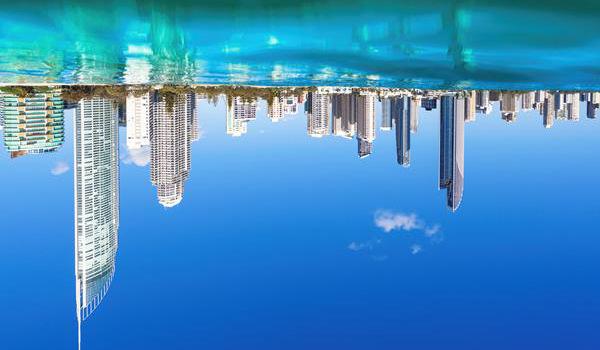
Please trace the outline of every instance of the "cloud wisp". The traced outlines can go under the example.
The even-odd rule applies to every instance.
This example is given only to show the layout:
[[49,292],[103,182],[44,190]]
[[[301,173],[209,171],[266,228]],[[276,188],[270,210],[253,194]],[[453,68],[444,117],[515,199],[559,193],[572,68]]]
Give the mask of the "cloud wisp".
[[122,162],[125,164],[133,164],[140,167],[146,167],[150,162],[150,147],[142,147],[138,149],[127,149],[121,157]]
[[374,249],[376,245],[381,243],[381,239],[377,239],[375,240],[371,240],[363,242],[356,242],[354,241],[349,244],[347,248],[352,251],[354,251],[373,250]]
[[[408,240],[412,241],[408,247],[411,255],[416,255],[422,253],[425,245],[431,245],[439,243],[443,240],[442,229],[441,225],[437,224],[431,224],[422,219],[415,213],[406,213],[383,209],[375,211],[374,220],[374,226],[387,234],[363,242],[357,241],[353,241],[347,247],[350,251],[357,252],[365,252],[376,261],[382,261],[387,259],[391,248],[386,245],[404,245],[403,241]],[[404,235],[392,234],[395,232],[404,232]],[[388,253],[382,253],[381,250],[388,250]]]
[[410,251],[412,255],[415,255],[421,252],[422,250],[422,246],[418,244],[414,244],[410,246]]
[[50,171],[52,175],[57,176],[59,176],[69,171],[70,169],[70,167],[66,162],[62,161],[58,161]]
[[400,230],[409,231],[417,229],[421,229],[423,225],[418,218],[416,214],[413,213],[409,214],[400,213],[396,213],[386,210],[378,210],[375,214],[375,225],[380,228],[389,233],[394,230]]

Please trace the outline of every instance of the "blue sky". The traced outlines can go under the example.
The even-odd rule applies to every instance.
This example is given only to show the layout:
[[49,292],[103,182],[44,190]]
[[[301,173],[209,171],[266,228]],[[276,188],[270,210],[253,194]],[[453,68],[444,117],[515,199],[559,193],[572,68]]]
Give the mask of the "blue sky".
[[[181,205],[167,210],[160,206],[149,178],[149,168],[121,163],[121,221],[116,276],[106,299],[83,327],[83,344],[85,349],[126,348],[291,349],[504,348],[598,348],[600,312],[598,272],[600,247],[596,231],[598,186],[599,121],[582,118],[579,123],[557,122],[552,129],[543,129],[538,112],[520,112],[516,123],[508,125],[499,118],[497,104],[491,114],[465,126],[465,189],[462,205],[455,214],[445,208],[445,192],[437,189],[439,110],[421,113],[418,133],[411,138],[411,166],[407,169],[396,164],[394,133],[378,131],[373,156],[359,160],[356,154],[356,141],[333,138],[313,139],[307,136],[303,113],[274,125],[266,116],[266,106],[261,103],[257,121],[250,122],[248,135],[234,139],[225,135],[225,110],[222,102],[216,109],[203,102],[198,110],[203,137],[192,146],[192,168]],[[6,348],[73,348],[76,344],[73,235],[72,169],[72,141],[71,112],[66,113],[67,138],[59,153],[13,159],[0,152],[3,224],[0,239],[0,272],[4,278],[0,290],[0,338]],[[127,159],[122,128],[122,157]],[[436,234],[426,231],[438,225]]]

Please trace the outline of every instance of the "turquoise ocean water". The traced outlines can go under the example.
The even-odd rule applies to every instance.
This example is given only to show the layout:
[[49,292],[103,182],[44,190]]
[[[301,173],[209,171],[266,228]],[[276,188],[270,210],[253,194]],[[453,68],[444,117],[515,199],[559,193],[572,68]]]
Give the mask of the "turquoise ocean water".
[[288,3],[275,1],[84,1],[63,0],[54,2],[32,1],[23,3],[5,2],[0,9],[0,83],[141,83],[295,85],[331,85],[436,88],[537,89],[567,89],[596,90],[600,88],[600,3],[592,0],[574,1],[484,1],[309,1]]

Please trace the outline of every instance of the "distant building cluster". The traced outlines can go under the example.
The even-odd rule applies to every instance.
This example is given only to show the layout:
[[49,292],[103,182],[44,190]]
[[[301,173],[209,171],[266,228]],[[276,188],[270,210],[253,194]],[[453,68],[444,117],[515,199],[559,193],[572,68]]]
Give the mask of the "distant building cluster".
[[[556,120],[579,120],[582,112],[579,106],[584,106],[587,118],[595,118],[600,105],[600,92],[531,91],[525,92],[483,90],[475,91],[415,91],[392,89],[357,89],[337,87],[320,87],[292,95],[277,95],[267,101],[267,116],[273,122],[279,122],[287,117],[296,115],[303,104],[308,135],[317,138],[332,136],[348,139],[356,139],[358,157],[363,158],[373,154],[373,144],[376,138],[376,110],[379,103],[381,131],[395,131],[397,164],[407,167],[411,164],[411,135],[417,133],[419,126],[419,109],[431,111],[439,108],[440,122],[439,161],[439,188],[447,190],[447,206],[455,211],[461,203],[464,178],[464,125],[476,120],[477,115],[491,114],[494,102],[498,104],[501,118],[509,123],[515,122],[521,111],[538,110],[544,127],[551,128]],[[0,127],[4,128],[4,145],[13,158],[27,154],[53,152],[61,146],[64,140],[64,108],[75,108],[82,123],[75,135],[85,138],[97,125],[99,120],[116,120],[116,125],[126,127],[126,145],[130,152],[149,153],[151,183],[156,187],[158,202],[165,207],[173,207],[182,201],[185,184],[191,170],[191,143],[200,138],[197,108],[199,101],[207,96],[185,93],[163,92],[159,90],[143,91],[129,90],[124,103],[94,98],[67,105],[62,101],[60,89],[49,89],[26,97],[7,94],[0,95]],[[226,133],[234,138],[248,133],[248,124],[256,119],[258,99],[252,97],[226,96]],[[114,135],[107,135],[102,142],[115,142]]]

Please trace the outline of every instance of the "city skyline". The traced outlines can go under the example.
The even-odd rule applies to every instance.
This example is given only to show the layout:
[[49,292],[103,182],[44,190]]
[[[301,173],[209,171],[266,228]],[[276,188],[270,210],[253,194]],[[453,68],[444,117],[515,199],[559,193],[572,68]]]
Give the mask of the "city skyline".
[[[480,90],[464,91],[397,91],[386,89],[359,89],[320,87],[315,91],[304,91],[298,94],[276,96],[268,102],[266,115],[273,123],[296,115],[303,103],[306,116],[307,135],[313,138],[332,136],[347,139],[356,138],[358,159],[372,155],[377,134],[376,119],[380,118],[380,132],[385,133],[393,129],[396,142],[396,162],[403,167],[410,167],[411,138],[418,136],[419,110],[433,111],[439,109],[440,120],[439,163],[439,189],[447,190],[447,207],[455,212],[461,204],[464,187],[464,123],[476,122],[476,115],[488,116],[493,109],[493,104],[498,102],[501,119],[509,123],[516,122],[520,111],[538,110],[545,128],[553,127],[555,120],[577,122],[580,117],[580,104],[584,104],[586,118],[594,119],[600,106],[600,92],[575,92],[546,91],[512,92]],[[200,139],[198,104],[209,96],[189,92],[162,92],[158,90],[142,92],[130,88],[122,103],[114,102],[109,114],[118,120],[118,124],[125,127],[127,150],[149,149],[150,181],[156,189],[158,202],[167,209],[176,206],[183,200],[185,183],[191,170],[191,143]],[[29,153],[53,152],[63,143],[63,102],[60,88],[49,92],[37,93],[28,98],[4,93],[0,99],[4,105],[0,113],[5,116],[5,147],[13,158]],[[247,133],[250,123],[256,120],[259,97],[250,98],[226,95],[226,135],[240,137]],[[43,120],[48,136],[41,141],[27,139],[39,135],[30,131],[40,131],[36,120]],[[85,106],[89,107],[94,98],[66,105],[79,111]],[[37,129],[28,129],[30,124]]]
[[[175,93],[157,90],[141,93],[131,90],[122,101],[104,97],[86,97],[68,106],[73,110],[74,186],[76,311],[80,337],[82,323],[89,318],[102,303],[110,288],[115,275],[120,221],[119,136],[120,131],[127,150],[149,149],[150,188],[154,188],[159,205],[168,209],[182,204],[186,180],[190,177],[192,158],[191,143],[200,139],[203,112],[200,103],[213,102],[214,97],[189,92]],[[600,106],[600,92],[586,92],[535,91],[523,93],[484,91],[456,92],[419,92],[417,96],[403,91],[396,94],[388,92],[322,89],[291,96],[280,96],[272,100],[273,107],[262,97],[221,96],[226,122],[220,122],[228,138],[246,134],[250,125],[259,119],[279,123],[287,118],[298,118],[303,105],[306,118],[306,137],[317,143],[329,136],[352,145],[350,154],[358,161],[375,152],[375,144],[379,138],[394,138],[396,163],[405,168],[411,168],[411,157],[411,144],[423,131],[412,125],[430,117],[432,113],[421,115],[421,108],[439,116],[439,144],[431,147],[439,148],[437,189],[445,191],[444,205],[452,214],[460,209],[465,189],[465,139],[469,126],[486,117],[496,107],[500,119],[512,123],[518,122],[519,113],[538,114],[544,128],[552,127],[556,122],[576,123],[583,118],[594,119]],[[36,101],[44,112],[44,122],[52,123],[56,118],[48,120],[55,109],[49,108],[48,97],[56,107],[66,105],[58,89],[50,95],[33,96],[39,100],[10,96],[1,102],[19,102],[26,109]],[[59,145],[45,144],[32,154],[53,153],[63,142]],[[230,130],[231,120],[241,127],[239,135]],[[263,106],[267,105],[266,113],[257,113]],[[52,131],[57,124],[49,124],[47,129]],[[12,155],[13,149],[6,145],[7,152]]]

